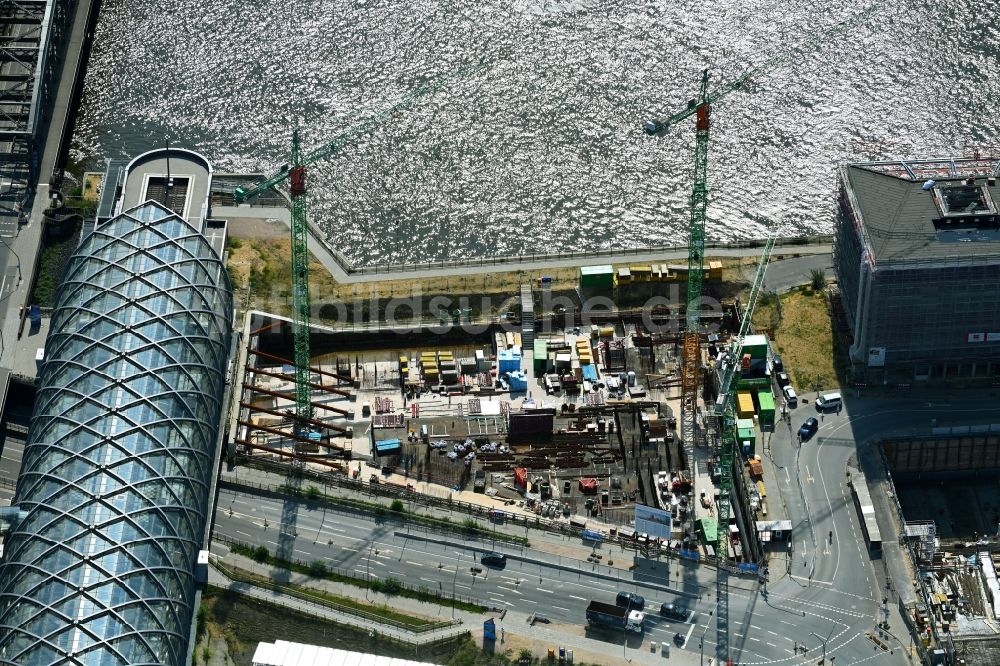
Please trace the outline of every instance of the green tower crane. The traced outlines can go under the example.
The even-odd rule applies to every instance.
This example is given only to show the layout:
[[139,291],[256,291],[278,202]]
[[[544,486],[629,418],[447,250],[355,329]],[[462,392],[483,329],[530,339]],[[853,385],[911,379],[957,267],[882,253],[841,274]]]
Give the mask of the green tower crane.
[[[693,441],[696,437],[696,403],[701,371],[700,316],[702,292],[706,216],[709,190],[707,180],[711,105],[725,96],[740,89],[752,78],[768,73],[791,60],[817,48],[823,43],[852,29],[888,1],[878,0],[862,11],[835,24],[828,29],[810,36],[795,46],[768,59],[713,92],[709,92],[709,71],[703,70],[699,96],[689,101],[684,109],[663,120],[654,119],[644,122],[643,129],[649,136],[663,136],[674,125],[692,116],[696,116],[696,138],[694,180],[689,207],[688,280],[685,304],[686,325],[683,348],[682,379],[683,406],[682,431],[690,471]],[[728,539],[729,495],[732,485],[732,466],[736,444],[735,419],[731,419],[731,403],[727,408],[724,402],[722,411],[717,407],[712,412],[712,418],[717,421],[721,418],[720,466],[721,471],[718,519],[720,558],[726,559],[726,543]],[[727,593],[725,568],[718,566],[719,600],[717,653],[721,663],[729,663]],[[742,326],[747,326],[752,309],[748,308]],[[728,389],[722,395],[728,399]],[[760,271],[757,279],[763,279]]]
[[431,84],[414,90],[389,107],[358,123],[310,153],[302,154],[298,129],[293,131],[291,162],[272,176],[248,188],[236,187],[233,192],[234,201],[239,204],[251,199],[288,180],[291,203],[291,226],[292,286],[293,304],[292,308],[295,378],[296,417],[302,425],[312,414],[309,325],[310,309],[308,274],[308,252],[307,167],[337,153],[352,140],[409,106],[418,99],[435,92],[453,80],[482,69],[482,65],[463,67]]

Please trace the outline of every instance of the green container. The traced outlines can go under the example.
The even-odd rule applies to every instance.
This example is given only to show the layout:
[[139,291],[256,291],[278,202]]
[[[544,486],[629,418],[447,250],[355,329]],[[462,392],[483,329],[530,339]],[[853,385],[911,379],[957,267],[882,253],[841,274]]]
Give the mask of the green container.
[[766,358],[768,345],[767,337],[764,335],[757,334],[753,335],[748,335],[744,337],[742,352],[745,354],[749,353],[753,359],[757,359]]
[[544,373],[548,364],[548,353],[547,340],[536,338],[533,344],[533,363],[536,374]]
[[759,417],[761,425],[766,425],[770,426],[774,424],[775,418],[775,405],[773,395],[770,391],[760,391],[758,394],[758,401],[760,408],[759,413]]
[[600,265],[598,266],[585,266],[580,268],[580,288],[611,288],[614,284],[614,270],[612,265]]
[[697,521],[697,530],[702,541],[706,544],[718,548],[718,525],[717,520],[713,517],[703,517]]

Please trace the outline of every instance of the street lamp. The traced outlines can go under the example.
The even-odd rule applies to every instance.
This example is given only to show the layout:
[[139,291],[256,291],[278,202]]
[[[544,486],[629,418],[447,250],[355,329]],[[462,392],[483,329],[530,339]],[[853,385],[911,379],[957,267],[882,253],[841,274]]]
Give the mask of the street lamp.
[[[827,649],[827,639],[825,639],[814,632],[810,632],[812,636],[814,636],[822,641],[823,649],[823,655],[820,663],[824,665],[826,661]],[[831,663],[835,658],[836,657],[831,657]]]
[[455,619],[456,593],[457,578],[459,567],[460,559],[456,559],[455,572],[453,579],[452,612],[452,618]]

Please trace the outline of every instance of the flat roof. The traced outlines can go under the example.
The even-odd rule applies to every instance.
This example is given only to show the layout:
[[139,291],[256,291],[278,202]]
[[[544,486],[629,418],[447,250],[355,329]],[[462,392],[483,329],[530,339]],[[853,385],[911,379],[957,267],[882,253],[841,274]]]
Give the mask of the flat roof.
[[[963,180],[975,178],[972,186],[993,202],[1000,202],[1000,189],[995,180],[1000,173],[1000,160],[968,158],[858,163],[842,167],[842,177],[847,183],[861,219],[864,236],[876,262],[896,262],[942,260],[1000,261],[1000,232],[996,224],[997,218],[986,209],[970,212],[968,216],[978,216],[986,225],[957,225],[953,228],[943,228],[939,221],[960,216],[962,212],[947,208],[948,191],[965,186]],[[934,185],[924,188],[927,181],[934,181]],[[993,185],[988,184],[988,178],[994,178]]]
[[310,645],[278,640],[273,643],[259,642],[252,660],[253,666],[433,666],[426,662],[361,653],[326,647]]
[[[132,209],[147,201],[156,201],[192,224],[196,230],[202,231],[209,207],[209,196],[213,171],[211,164],[202,156],[192,151],[178,148],[152,150],[133,159],[127,166],[116,213]],[[172,186],[167,189],[168,175]]]

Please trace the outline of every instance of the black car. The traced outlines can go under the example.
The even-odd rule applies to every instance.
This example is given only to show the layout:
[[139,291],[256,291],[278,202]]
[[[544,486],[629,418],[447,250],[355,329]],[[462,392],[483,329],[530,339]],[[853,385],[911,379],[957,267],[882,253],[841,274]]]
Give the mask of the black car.
[[660,615],[673,620],[682,621],[686,621],[689,614],[688,608],[672,603],[663,603],[660,608]]
[[645,606],[645,601],[643,597],[637,594],[629,592],[622,591],[617,594],[616,601],[616,605],[625,607],[629,610],[642,610]]
[[685,642],[685,637],[683,633],[678,633],[674,636],[673,640],[676,645],[682,648]]
[[782,360],[780,356],[774,355],[772,358],[772,365],[774,372],[781,372],[784,370]]
[[507,560],[507,556],[504,554],[496,552],[491,552],[489,553],[484,553],[481,557],[481,562],[483,565],[500,568],[505,567]]
[[785,386],[789,385],[790,381],[786,372],[776,372],[776,380],[779,387],[783,389]]
[[819,424],[816,418],[809,417],[800,428],[798,433],[801,440],[804,441],[808,441],[818,430]]

